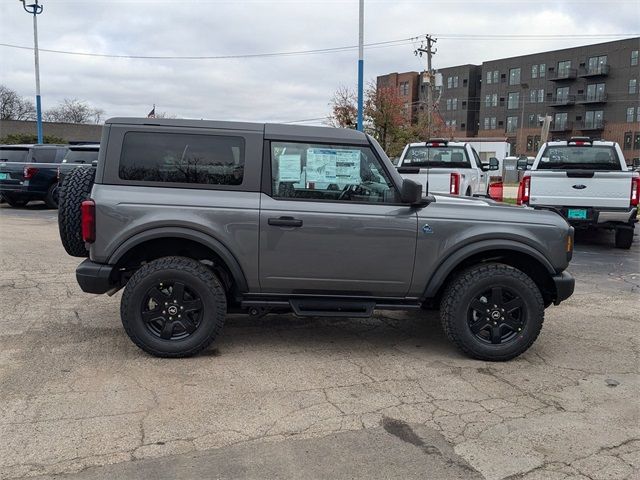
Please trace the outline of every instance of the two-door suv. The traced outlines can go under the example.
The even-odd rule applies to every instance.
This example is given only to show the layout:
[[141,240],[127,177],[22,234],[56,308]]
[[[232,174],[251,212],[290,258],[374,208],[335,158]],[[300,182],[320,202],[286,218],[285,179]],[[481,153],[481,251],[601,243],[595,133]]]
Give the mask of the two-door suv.
[[96,169],[75,169],[68,174],[61,188],[60,222],[79,227],[60,230],[65,247],[85,241],[90,256],[75,271],[81,288],[88,293],[112,293],[123,287],[121,318],[128,336],[142,349],[157,356],[178,357],[196,354],[208,346],[220,332],[227,312],[244,312],[254,315],[292,311],[298,316],[367,317],[376,309],[439,308],[446,335],[468,355],[485,360],[506,360],[521,354],[535,341],[542,327],[545,308],[572,295],[575,280],[565,271],[572,255],[573,229],[556,213],[500,204],[490,200],[422,195],[422,186],[399,175],[377,142],[366,134],[352,130],[286,125],[185,120],[117,118],[106,121]]

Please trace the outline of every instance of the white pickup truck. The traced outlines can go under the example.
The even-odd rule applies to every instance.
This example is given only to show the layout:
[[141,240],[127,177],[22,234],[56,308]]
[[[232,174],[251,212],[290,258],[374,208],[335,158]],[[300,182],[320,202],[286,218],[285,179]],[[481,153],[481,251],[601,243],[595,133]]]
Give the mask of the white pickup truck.
[[[587,137],[576,137],[566,141],[554,141],[546,143],[542,146],[529,170],[525,172],[519,187],[517,202],[538,209],[552,210],[563,216],[570,224],[577,228],[602,228],[615,230],[615,247],[627,249],[632,245],[640,191],[640,176],[626,165],[622,151],[617,143],[608,141],[592,141]],[[519,170],[527,170],[526,158],[516,164]]]
[[493,157],[486,165],[482,163],[479,156],[469,143],[449,141],[445,139],[434,139],[426,142],[409,144],[405,146],[396,169],[404,178],[408,178],[423,185],[423,194],[440,193],[465,196],[484,196],[488,194],[489,178],[488,170],[499,170],[499,161]]

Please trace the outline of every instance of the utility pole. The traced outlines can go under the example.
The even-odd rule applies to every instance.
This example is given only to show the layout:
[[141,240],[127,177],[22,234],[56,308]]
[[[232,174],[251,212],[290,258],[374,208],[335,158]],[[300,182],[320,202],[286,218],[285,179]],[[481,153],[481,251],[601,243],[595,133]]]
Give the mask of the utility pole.
[[37,32],[37,17],[43,10],[43,6],[38,4],[38,0],[35,0],[34,4],[25,5],[25,0],[19,0],[22,4],[24,10],[28,13],[33,15],[34,43],[35,70],[36,82],[36,104],[37,126],[37,139],[38,144],[43,144],[42,118],[42,114],[40,90],[39,61],[38,35]]
[[363,87],[363,57],[364,35],[364,0],[359,0],[359,42],[358,79],[358,88],[357,111],[357,131],[363,131],[363,94],[364,96]]
[[427,85],[427,119],[428,137],[431,138],[433,111],[433,96],[434,74],[432,67],[432,57],[436,52],[433,48],[433,44],[437,43],[437,39],[435,39],[429,34],[425,35],[426,44],[426,48],[424,39],[419,48],[414,51],[414,55],[421,57],[426,53],[427,59],[427,70],[425,73],[424,71]]

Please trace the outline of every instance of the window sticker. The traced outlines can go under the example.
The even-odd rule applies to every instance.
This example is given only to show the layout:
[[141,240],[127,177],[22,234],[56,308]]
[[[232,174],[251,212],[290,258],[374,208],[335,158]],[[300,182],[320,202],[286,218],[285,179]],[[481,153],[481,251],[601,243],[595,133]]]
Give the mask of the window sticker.
[[297,182],[301,180],[301,155],[289,154],[283,154],[279,156],[278,169],[278,180],[281,182]]
[[360,170],[360,150],[317,149],[307,149],[307,157],[306,178],[307,182],[332,183],[345,184],[358,183],[361,181]]

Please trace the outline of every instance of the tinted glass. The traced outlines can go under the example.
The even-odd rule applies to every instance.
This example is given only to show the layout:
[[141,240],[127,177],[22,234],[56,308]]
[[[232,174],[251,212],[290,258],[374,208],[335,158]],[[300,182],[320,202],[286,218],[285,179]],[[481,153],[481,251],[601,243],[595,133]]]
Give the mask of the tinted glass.
[[438,147],[415,146],[409,147],[403,161],[403,165],[408,166],[412,166],[450,168],[471,168],[471,166],[465,148],[456,146]]
[[81,150],[69,150],[65,156],[62,162],[69,163],[90,163],[98,159],[98,150],[87,150],[83,149]]
[[615,151],[613,147],[603,146],[548,146],[543,153],[537,168],[540,169],[579,169],[602,170],[621,170],[621,166]]
[[2,148],[0,151],[0,161],[5,162],[26,162],[27,155],[28,153],[28,149],[20,149]]
[[397,203],[396,190],[378,159],[369,148],[365,147],[273,142],[271,147],[272,161],[272,194],[274,198],[364,202],[379,203]]
[[129,132],[124,137],[119,169],[119,177],[124,180],[205,184],[214,185],[240,185],[243,179],[244,167],[244,140],[240,137],[184,134]]
[[36,148],[33,152],[33,161],[40,163],[55,163],[56,155],[58,150],[54,148]]

